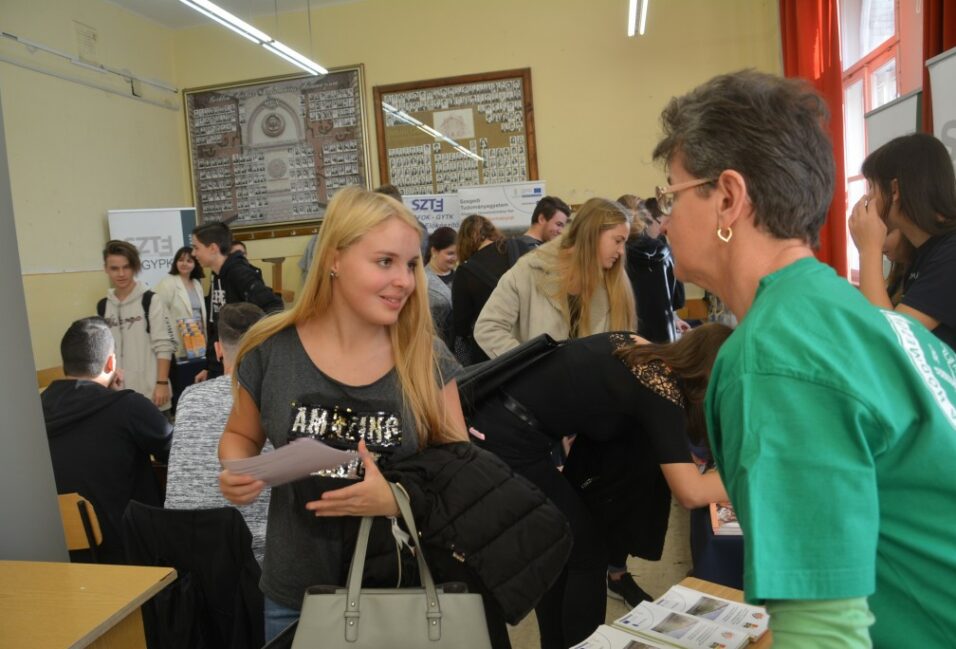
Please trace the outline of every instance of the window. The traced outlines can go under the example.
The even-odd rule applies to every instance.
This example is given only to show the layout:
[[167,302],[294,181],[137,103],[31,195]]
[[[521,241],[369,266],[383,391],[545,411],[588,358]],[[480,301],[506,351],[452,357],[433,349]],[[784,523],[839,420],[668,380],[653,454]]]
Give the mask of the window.
[[[896,0],[841,0],[839,4],[841,52],[843,63],[845,183],[848,217],[851,208],[865,193],[865,181],[859,172],[866,153],[864,114],[900,96],[899,67],[900,48],[899,27],[899,10]],[[847,232],[848,249],[847,254],[852,282],[858,281],[859,261],[858,253]]]

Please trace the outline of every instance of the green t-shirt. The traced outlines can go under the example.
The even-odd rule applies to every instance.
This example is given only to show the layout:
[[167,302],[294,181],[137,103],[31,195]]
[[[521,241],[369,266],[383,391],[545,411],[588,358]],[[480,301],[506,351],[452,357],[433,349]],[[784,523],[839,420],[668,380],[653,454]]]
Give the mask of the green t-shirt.
[[956,479],[952,468],[956,455],[956,354],[911,318],[872,307],[858,291],[824,265],[808,257],[762,279],[750,312],[721,350],[714,368],[707,397],[708,426],[715,457],[745,534],[745,589],[749,600],[838,599],[866,596],[877,621],[871,633],[877,646],[942,647],[956,639]]

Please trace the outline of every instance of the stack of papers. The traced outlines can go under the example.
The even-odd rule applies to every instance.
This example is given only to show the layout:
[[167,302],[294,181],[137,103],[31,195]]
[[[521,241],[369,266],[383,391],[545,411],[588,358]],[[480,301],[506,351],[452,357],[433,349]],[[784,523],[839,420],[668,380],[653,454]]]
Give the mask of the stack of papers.
[[654,603],[644,602],[608,626],[602,625],[586,640],[574,646],[573,649],[649,649],[681,647],[687,649],[741,649],[764,634],[769,627],[769,615],[764,608],[731,601],[676,584]]
[[272,452],[248,458],[235,460],[223,460],[223,467],[236,474],[249,475],[264,482],[271,487],[283,484],[306,477],[318,471],[336,468],[352,461],[359,457],[357,452],[338,450],[311,438],[299,438]]

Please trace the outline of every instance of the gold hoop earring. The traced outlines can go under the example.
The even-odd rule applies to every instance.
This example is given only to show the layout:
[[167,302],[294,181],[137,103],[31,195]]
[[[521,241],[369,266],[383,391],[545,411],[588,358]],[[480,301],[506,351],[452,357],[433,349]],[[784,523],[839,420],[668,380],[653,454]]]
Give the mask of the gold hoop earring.
[[729,243],[733,235],[733,231],[731,227],[726,228],[726,236],[723,232],[722,228],[718,227],[717,231],[717,235],[719,239],[725,243]]

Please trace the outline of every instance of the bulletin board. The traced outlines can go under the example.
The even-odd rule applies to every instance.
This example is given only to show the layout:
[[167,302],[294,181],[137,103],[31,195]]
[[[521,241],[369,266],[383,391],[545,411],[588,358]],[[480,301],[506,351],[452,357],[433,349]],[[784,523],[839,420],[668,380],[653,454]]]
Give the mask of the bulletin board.
[[373,87],[374,111],[377,130],[379,168],[382,182],[394,184],[405,194],[440,194],[453,192],[463,186],[518,182],[538,179],[530,68],[526,68]]
[[283,225],[313,222],[323,216],[325,207],[336,191],[348,185],[368,186],[368,141],[366,125],[363,66],[334,69],[324,76],[296,75],[184,90],[184,101],[193,194],[199,222],[227,221],[233,229],[267,229]]

